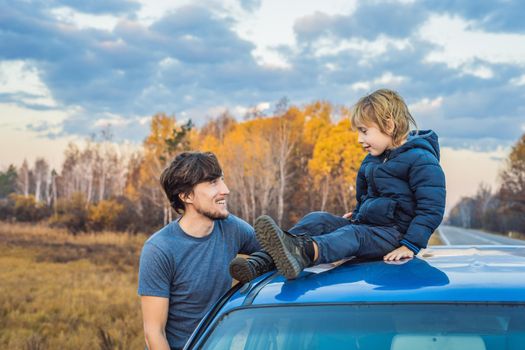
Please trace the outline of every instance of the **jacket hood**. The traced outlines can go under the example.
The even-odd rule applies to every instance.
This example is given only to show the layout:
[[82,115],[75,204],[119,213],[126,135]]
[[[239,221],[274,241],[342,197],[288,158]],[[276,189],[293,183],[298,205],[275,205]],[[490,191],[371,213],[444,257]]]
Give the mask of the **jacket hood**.
[[393,154],[400,153],[412,148],[421,148],[429,151],[436,157],[439,162],[440,158],[440,152],[438,139],[438,135],[434,131],[430,130],[415,130],[410,132],[406,142],[402,145],[396,149],[392,151]]

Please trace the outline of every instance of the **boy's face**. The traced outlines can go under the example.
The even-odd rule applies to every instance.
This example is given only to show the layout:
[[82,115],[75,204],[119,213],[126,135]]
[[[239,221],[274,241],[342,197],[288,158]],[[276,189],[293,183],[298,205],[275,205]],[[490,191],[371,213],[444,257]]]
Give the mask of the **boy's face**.
[[189,201],[186,206],[191,205],[196,212],[212,220],[223,219],[227,217],[229,213],[227,207],[227,197],[230,192],[224,181],[224,177],[220,177],[213,180],[200,183],[194,186],[193,191],[188,197]]
[[378,156],[382,154],[385,150],[393,148],[393,139],[391,136],[381,132],[377,124],[373,123],[367,125],[356,125],[358,132],[358,142],[367,152],[373,156]]

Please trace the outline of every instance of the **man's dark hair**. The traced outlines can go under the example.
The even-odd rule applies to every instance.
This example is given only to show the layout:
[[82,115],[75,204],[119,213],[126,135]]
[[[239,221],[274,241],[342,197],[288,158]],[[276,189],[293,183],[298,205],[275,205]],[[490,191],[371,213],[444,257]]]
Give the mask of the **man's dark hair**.
[[193,190],[195,185],[200,183],[217,179],[223,175],[220,165],[215,155],[210,152],[185,152],[176,156],[167,168],[164,169],[160,177],[160,182],[174,210],[180,214],[184,213],[185,205],[179,197],[180,194],[189,195]]

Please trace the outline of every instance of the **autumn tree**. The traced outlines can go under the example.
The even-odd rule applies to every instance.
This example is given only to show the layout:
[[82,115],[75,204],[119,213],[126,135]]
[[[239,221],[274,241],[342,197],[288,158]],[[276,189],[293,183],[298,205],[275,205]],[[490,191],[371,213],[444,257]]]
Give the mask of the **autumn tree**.
[[[150,127],[150,132],[143,144],[144,154],[141,161],[138,181],[139,197],[147,201],[150,204],[145,206],[141,204],[140,212],[150,211],[158,209],[162,212],[164,225],[168,223],[172,220],[173,213],[170,205],[160,185],[158,180],[161,173],[171,159],[173,159],[177,153],[184,151],[190,150],[190,142],[193,125],[191,120],[186,123],[181,125],[177,124],[175,117],[162,114],[153,115]],[[151,214],[155,216],[153,211]]]
[[319,199],[321,195],[315,185],[314,180],[310,173],[308,165],[313,156],[314,149],[317,139],[323,130],[330,127],[332,123],[333,106],[328,101],[316,101],[301,108],[292,106],[287,113],[294,113],[298,122],[296,128],[300,134],[298,137],[299,143],[296,154],[294,157],[294,173],[300,176],[294,176],[294,181],[290,185],[296,188],[306,189],[303,191],[294,191],[291,196],[290,201],[295,204],[289,209],[289,223],[292,224],[307,213],[313,210],[319,210]]
[[0,172],[0,198],[6,198],[10,193],[14,193],[16,191],[17,179],[17,171],[15,166],[11,164],[5,172]]
[[26,159],[24,159],[24,160],[21,167],[19,168],[17,180],[17,187],[19,191],[19,193],[24,194],[22,195],[27,196],[29,195],[30,185],[30,170]]
[[525,218],[523,214],[525,211],[525,133],[513,147],[506,161],[505,167],[500,176],[501,185],[499,191],[492,193],[492,190],[487,185],[481,184],[475,196],[462,198],[451,210],[448,216],[448,222],[453,225],[465,227],[482,228],[494,232],[499,232],[505,234],[511,231],[525,233]]
[[521,212],[525,212],[525,133],[512,149],[506,161],[506,167],[501,174],[501,181],[502,185],[501,187],[500,196],[505,200],[522,209]]
[[458,203],[452,208],[448,216],[447,221],[450,225],[461,227],[468,228],[472,227],[472,223],[474,214],[475,204],[474,199],[470,197],[462,197]]
[[340,212],[348,212],[354,203],[356,175],[362,160],[366,154],[357,142],[357,133],[351,130],[350,122],[348,118],[344,118],[338,124],[324,128],[320,133],[315,144],[312,158],[309,163],[309,171],[314,181],[315,187],[321,192],[320,210],[327,210],[327,205],[331,199],[332,205],[329,211]]
[[495,213],[498,211],[499,202],[488,185],[481,183],[475,195],[470,197],[463,197],[451,210],[448,216],[448,222],[453,225],[468,228],[477,228],[475,229],[491,227],[494,228],[494,222],[492,222],[491,217],[499,214]]
[[218,147],[215,151],[220,160],[232,191],[230,203],[240,209],[240,215],[248,221],[252,221],[263,212],[267,212],[274,187],[277,170],[272,158],[270,140],[267,136],[268,125],[269,121],[263,118],[259,118],[238,124],[226,135],[222,144],[218,144]]
[[286,218],[284,213],[290,213],[290,209],[295,207],[295,203],[290,203],[293,195],[297,191],[293,190],[300,184],[298,180],[305,175],[301,168],[301,162],[305,156],[301,152],[302,140],[304,125],[304,115],[294,106],[288,107],[289,102],[287,98],[283,98],[276,104],[276,116],[274,119],[274,131],[270,134],[272,137],[271,141],[273,157],[278,169],[277,180],[278,187],[276,196],[277,206],[277,212],[276,217],[279,225],[290,224],[290,218],[288,214]]
[[104,200],[100,201],[96,204],[89,207],[88,212],[87,222],[88,228],[95,231],[108,230],[116,230],[120,228],[117,227],[118,219],[122,214],[124,210],[124,205],[113,199],[109,200]]
[[499,192],[499,196],[502,208],[501,213],[506,221],[506,230],[510,231],[512,230],[525,233],[525,203],[525,133],[513,147],[506,161],[506,166],[500,175],[501,183],[501,188]]
[[56,207],[56,211],[50,219],[50,226],[59,227],[68,229],[71,233],[76,234],[82,231],[86,231],[88,223],[89,206],[86,206],[86,200],[83,193],[77,192],[72,194],[70,198],[62,198],[58,200]]
[[208,120],[200,129],[199,133],[201,137],[201,141],[205,138],[209,136],[215,139],[220,143],[222,143],[226,134],[232,130],[237,123],[236,119],[232,116],[228,110],[225,111],[215,118]]
[[[132,231],[150,231],[172,220],[173,212],[158,180],[162,171],[178,153],[189,150],[212,151],[218,156],[231,192],[229,204],[231,212],[250,222],[262,214],[269,214],[283,226],[288,226],[310,211],[323,209],[338,213],[350,210],[353,204],[355,175],[364,153],[356,142],[356,136],[350,127],[348,109],[334,106],[326,101],[318,101],[302,106],[289,105],[287,98],[282,98],[276,105],[273,115],[267,117],[254,107],[245,121],[238,121],[227,111],[196,129],[191,122],[179,123],[175,117],[160,113],[152,117],[149,134],[144,141],[141,149],[130,152],[113,143],[109,133],[86,140],[85,145],[69,144],[64,153],[64,161],[59,172],[50,169],[45,160],[37,160],[32,170],[25,161],[17,172],[17,190],[21,197],[31,197],[53,211],[52,223],[66,227],[75,232],[88,229],[101,230],[109,228]],[[32,202],[19,200],[22,207],[30,207]]]
[[36,202],[40,202],[45,196],[47,192],[47,188],[49,185],[49,166],[45,159],[41,158],[36,158],[33,171],[35,182],[34,194]]

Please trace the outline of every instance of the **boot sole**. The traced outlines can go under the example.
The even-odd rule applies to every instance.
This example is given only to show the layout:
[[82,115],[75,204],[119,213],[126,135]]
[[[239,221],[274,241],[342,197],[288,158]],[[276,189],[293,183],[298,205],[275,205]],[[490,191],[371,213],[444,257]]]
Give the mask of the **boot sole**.
[[298,262],[286,248],[282,235],[284,234],[274,221],[269,216],[263,215],[256,219],[254,226],[257,239],[262,245],[263,249],[267,251],[273,259],[278,270],[288,279],[294,279],[298,277],[302,270]]
[[249,266],[247,261],[245,258],[237,257],[232,260],[229,266],[229,271],[231,276],[236,280],[244,284],[249,282],[256,277]]

